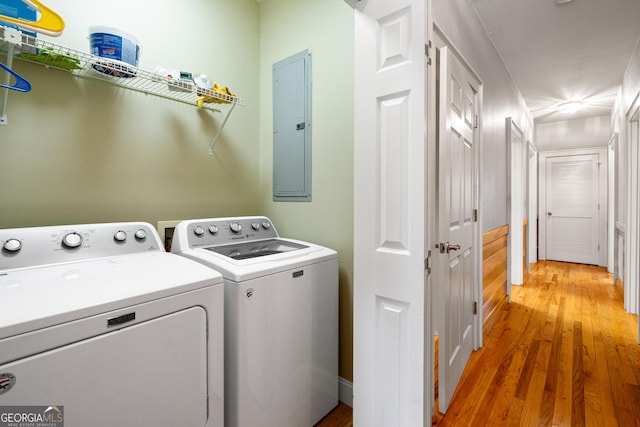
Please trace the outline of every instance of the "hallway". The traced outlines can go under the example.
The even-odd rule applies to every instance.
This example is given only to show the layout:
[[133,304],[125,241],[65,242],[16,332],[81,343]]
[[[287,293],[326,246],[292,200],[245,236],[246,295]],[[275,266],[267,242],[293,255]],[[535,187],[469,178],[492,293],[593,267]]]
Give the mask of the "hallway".
[[638,342],[638,318],[624,311],[620,289],[611,284],[612,277],[602,267],[545,261],[535,264],[524,286],[512,286],[512,301],[485,340],[484,347],[472,355],[446,416],[436,413],[433,424],[442,426],[505,425],[550,425],[640,426],[640,346]]

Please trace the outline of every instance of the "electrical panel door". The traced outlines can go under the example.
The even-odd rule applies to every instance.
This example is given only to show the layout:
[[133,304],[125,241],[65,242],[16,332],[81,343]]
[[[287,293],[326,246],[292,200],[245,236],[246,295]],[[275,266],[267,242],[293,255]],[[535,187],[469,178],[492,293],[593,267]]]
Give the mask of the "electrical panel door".
[[311,201],[311,53],[306,50],[276,63],[273,68],[273,201]]

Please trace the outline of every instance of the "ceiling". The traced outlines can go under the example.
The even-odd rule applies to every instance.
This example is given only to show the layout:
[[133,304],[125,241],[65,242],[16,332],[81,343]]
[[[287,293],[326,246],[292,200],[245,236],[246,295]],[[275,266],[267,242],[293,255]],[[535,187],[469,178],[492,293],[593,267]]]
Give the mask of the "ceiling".
[[[560,3],[567,0],[470,0],[515,82],[522,94],[537,123],[549,122],[610,114],[618,89],[621,84],[626,67],[640,37],[640,0],[573,0],[566,3]],[[566,101],[583,101],[579,109],[572,113],[558,111],[557,106]]]

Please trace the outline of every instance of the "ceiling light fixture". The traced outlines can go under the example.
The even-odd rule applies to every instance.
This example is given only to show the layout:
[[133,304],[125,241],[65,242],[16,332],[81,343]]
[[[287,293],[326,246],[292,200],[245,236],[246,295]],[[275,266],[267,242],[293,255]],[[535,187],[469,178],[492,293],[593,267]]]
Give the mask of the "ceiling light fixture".
[[559,112],[566,113],[572,113],[576,111],[581,108],[584,104],[584,101],[567,101],[561,103],[557,105],[557,109]]
[[555,0],[555,3],[558,4],[566,4],[571,2],[574,0]]

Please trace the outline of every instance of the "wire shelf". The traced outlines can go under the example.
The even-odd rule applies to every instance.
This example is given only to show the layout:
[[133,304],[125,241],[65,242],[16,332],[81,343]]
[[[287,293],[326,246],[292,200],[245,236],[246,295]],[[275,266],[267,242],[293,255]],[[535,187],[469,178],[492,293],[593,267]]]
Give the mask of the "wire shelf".
[[[138,68],[125,63],[99,57],[62,46],[22,33],[22,43],[15,46],[15,57],[22,60],[69,72],[76,76],[107,81],[117,86],[153,95],[219,112],[225,107],[238,105],[245,106],[245,101],[239,97],[210,89],[203,89],[196,86],[193,82],[177,80]],[[6,42],[3,44],[0,36],[0,49],[7,53]],[[0,34],[4,30],[0,26]]]
[[[216,112],[222,112],[222,107],[228,107],[221,125],[209,146],[208,153],[213,156],[213,148],[236,105],[245,106],[245,101],[231,93],[225,88],[202,89],[189,80],[178,80],[159,74],[143,70],[125,63],[96,56],[38,39],[34,36],[20,32],[14,29],[0,26],[0,52],[7,54],[7,65],[2,67],[10,71],[14,57],[51,68],[67,71],[76,76],[106,81],[113,85],[195,106]],[[0,103],[0,125],[7,125],[6,109],[8,92],[9,74],[7,74]]]

